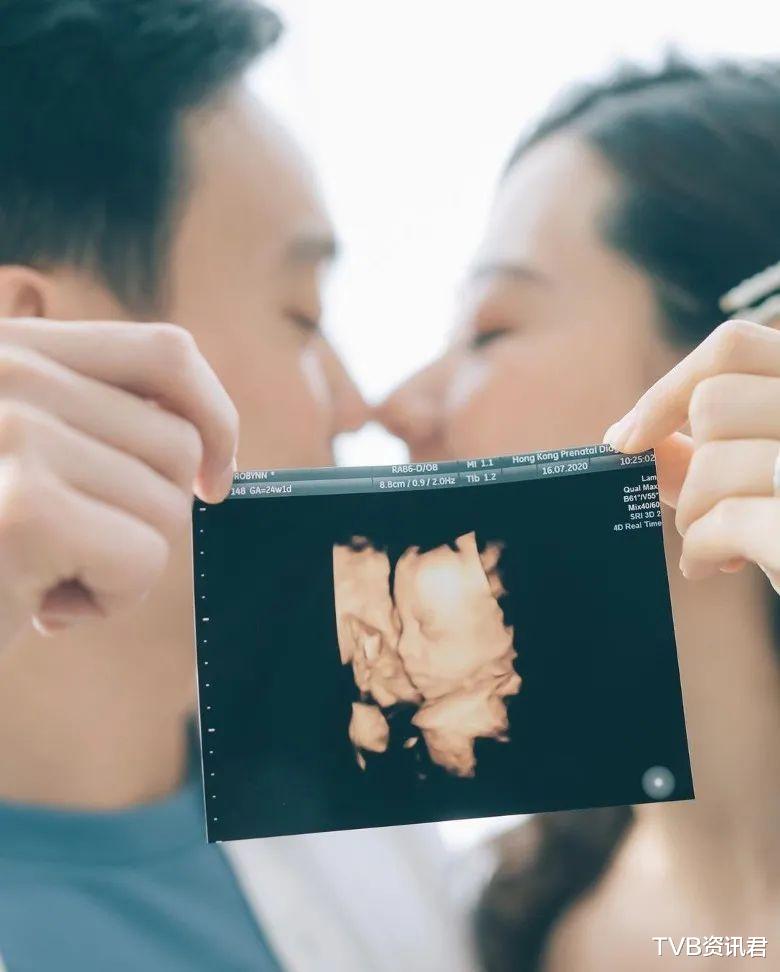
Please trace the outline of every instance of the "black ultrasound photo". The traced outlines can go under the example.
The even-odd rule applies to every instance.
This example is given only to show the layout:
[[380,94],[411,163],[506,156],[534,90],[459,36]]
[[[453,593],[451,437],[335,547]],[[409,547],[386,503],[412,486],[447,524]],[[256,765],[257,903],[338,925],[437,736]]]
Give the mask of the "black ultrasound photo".
[[691,798],[693,794],[660,521],[627,530],[615,526],[625,509],[624,497],[655,469],[644,465],[594,474],[443,489],[248,495],[240,490],[218,507],[196,503],[193,521],[199,695],[208,834],[212,841]]

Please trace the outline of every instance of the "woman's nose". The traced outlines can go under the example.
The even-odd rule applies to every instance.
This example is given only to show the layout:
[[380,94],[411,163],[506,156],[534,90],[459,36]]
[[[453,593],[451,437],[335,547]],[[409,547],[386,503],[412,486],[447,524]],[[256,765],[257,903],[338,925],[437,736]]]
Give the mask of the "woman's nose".
[[377,408],[377,417],[393,434],[402,438],[411,446],[430,442],[438,436],[441,430],[442,396],[441,365],[436,363],[411,377],[388,396]]

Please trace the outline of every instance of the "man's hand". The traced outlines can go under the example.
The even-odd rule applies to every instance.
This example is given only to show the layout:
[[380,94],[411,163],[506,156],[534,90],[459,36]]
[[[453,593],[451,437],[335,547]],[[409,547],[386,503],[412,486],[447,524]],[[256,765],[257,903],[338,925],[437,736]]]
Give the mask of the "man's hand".
[[187,331],[173,325],[0,319],[0,649],[31,617],[40,629],[52,630],[85,616],[104,616],[145,596],[166,565],[171,542],[189,521],[193,490],[206,501],[219,502],[230,490],[238,430],[237,411]]
[[[686,577],[701,578],[720,570],[734,571],[750,560],[760,565],[780,594],[780,499],[775,494],[775,467],[780,451],[780,333],[767,326],[736,320],[723,323],[708,338],[644,394],[630,412],[606,432],[605,441],[618,451],[634,453],[655,447],[658,467],[661,500],[677,508],[676,525],[684,539],[680,567]],[[676,431],[689,422],[691,436]]]

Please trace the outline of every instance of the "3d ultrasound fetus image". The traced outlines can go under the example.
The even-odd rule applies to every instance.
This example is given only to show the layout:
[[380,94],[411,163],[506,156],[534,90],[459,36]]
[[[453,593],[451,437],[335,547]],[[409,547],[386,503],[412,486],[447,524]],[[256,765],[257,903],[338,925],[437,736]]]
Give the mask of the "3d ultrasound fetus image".
[[474,531],[432,549],[409,546],[392,565],[387,552],[375,548],[367,537],[353,536],[349,543],[333,545],[333,570],[337,632],[341,662],[352,667],[359,701],[353,702],[349,733],[359,767],[366,769],[365,753],[385,753],[390,743],[390,717],[393,707],[406,702],[416,708],[411,720],[413,731],[402,743],[407,749],[417,745],[421,735],[432,762],[458,777],[473,777],[477,770],[474,742],[479,738],[508,742],[507,697],[518,694],[522,680],[514,667],[515,657],[513,628],[507,625],[498,599],[505,593],[500,574],[501,543],[489,542],[480,551]]

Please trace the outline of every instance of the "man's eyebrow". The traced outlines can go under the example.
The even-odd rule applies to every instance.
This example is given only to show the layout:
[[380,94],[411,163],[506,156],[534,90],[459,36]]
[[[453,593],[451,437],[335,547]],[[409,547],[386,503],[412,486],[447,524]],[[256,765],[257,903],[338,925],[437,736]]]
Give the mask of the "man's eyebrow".
[[495,262],[477,264],[470,270],[469,277],[472,281],[494,276],[505,277],[517,280],[528,281],[536,283],[547,284],[551,282],[547,275],[525,264],[499,261]]
[[320,235],[301,235],[293,240],[288,251],[288,258],[295,263],[317,263],[323,261],[333,261],[339,253],[339,246],[337,241],[331,234],[322,234]]

